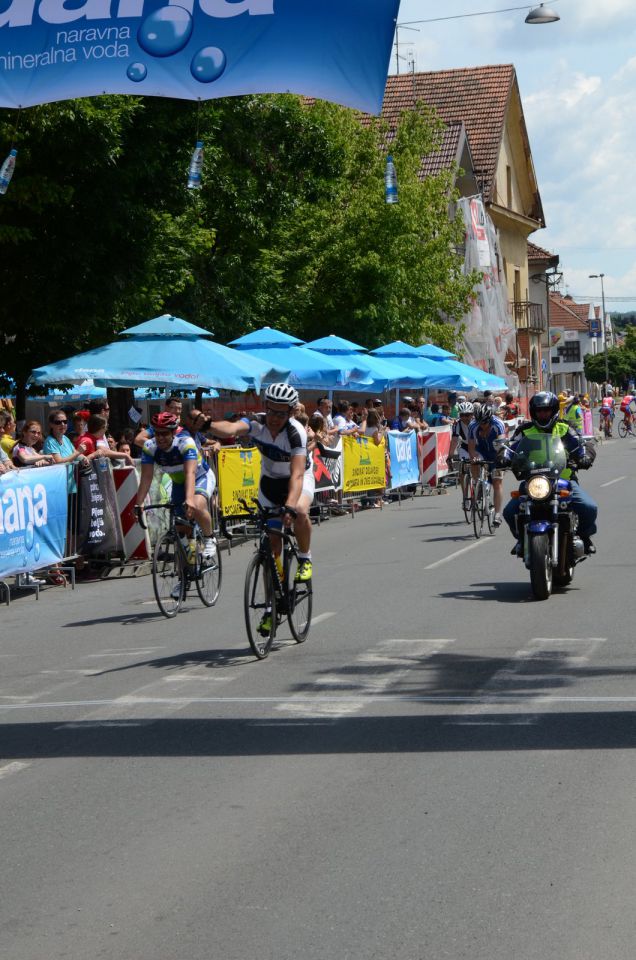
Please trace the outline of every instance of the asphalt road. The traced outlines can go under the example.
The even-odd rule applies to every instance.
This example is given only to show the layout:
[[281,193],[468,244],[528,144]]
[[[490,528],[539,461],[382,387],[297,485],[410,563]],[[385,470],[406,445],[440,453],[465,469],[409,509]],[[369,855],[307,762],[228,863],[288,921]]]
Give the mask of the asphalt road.
[[601,507],[597,556],[578,566],[572,586],[543,603],[533,601],[524,564],[511,556],[508,530],[476,543],[460,512],[458,495],[431,496],[329,522],[314,531],[315,624],[304,646],[284,638],[265,662],[255,662],[246,644],[241,608],[243,575],[252,546],[237,547],[226,561],[223,591],[217,608],[208,611],[193,599],[174,622],[158,617],[148,578],[79,585],[75,591],[52,588],[2,609],[0,704],[0,956],[9,960],[413,960],[631,960],[634,954],[635,814],[634,510],[635,440],[616,440],[602,445],[595,467],[582,479]]

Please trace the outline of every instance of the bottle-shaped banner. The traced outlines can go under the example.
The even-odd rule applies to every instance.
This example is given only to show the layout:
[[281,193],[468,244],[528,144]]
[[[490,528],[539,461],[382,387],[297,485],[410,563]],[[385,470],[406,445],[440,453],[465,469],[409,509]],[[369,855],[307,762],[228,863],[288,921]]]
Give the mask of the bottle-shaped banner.
[[392,156],[388,154],[385,169],[385,202],[388,204],[393,204],[398,202],[398,188],[396,171]]
[[2,165],[0,169],[0,195],[6,194],[7,190],[15,169],[17,153],[17,149],[12,149]]
[[191,159],[188,175],[187,185],[188,189],[201,189],[201,175],[203,160],[203,141],[197,141]]

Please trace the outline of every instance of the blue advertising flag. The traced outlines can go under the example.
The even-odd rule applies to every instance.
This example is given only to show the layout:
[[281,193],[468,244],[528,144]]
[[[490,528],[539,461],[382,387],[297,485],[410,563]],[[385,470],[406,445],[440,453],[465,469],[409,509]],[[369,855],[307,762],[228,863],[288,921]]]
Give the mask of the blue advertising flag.
[[417,443],[417,433],[413,431],[406,432],[394,431],[387,432],[389,446],[390,462],[390,474],[391,480],[390,489],[411,485],[419,482],[419,469]]
[[0,107],[20,107],[106,93],[157,96],[199,100],[253,93],[293,93],[310,95],[376,114],[381,110],[399,0],[73,0],[5,0],[0,11]]
[[67,525],[67,469],[65,465],[11,471],[0,476],[0,577],[39,569],[63,559]]

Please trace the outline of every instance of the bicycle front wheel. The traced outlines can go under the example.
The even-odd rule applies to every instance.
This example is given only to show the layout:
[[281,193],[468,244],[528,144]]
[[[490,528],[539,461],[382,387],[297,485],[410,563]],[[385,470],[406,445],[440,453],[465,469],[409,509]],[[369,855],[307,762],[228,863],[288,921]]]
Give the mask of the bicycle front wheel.
[[244,609],[246,626],[250,647],[258,659],[263,659],[268,656],[276,632],[276,600],[271,569],[265,558],[256,553],[249,562],[246,573],[244,592]]
[[496,528],[494,524],[495,514],[495,510],[492,498],[492,488],[489,483],[488,485],[484,485],[484,510],[489,532],[493,536],[496,532]]
[[203,543],[202,538],[197,540],[197,567],[196,584],[198,595],[205,606],[210,607],[215,606],[220,593],[222,578],[222,558],[218,544],[215,539],[216,549],[215,557],[205,560],[202,555]]
[[483,485],[481,481],[476,481],[472,501],[472,518],[475,537],[478,539],[482,536],[485,515],[483,497]]
[[152,570],[153,588],[160,611],[165,617],[170,618],[176,616],[184,598],[185,590],[185,581],[182,556],[175,534],[169,531],[161,536],[155,546]]
[[462,496],[462,507],[465,517],[466,523],[470,524],[472,521],[472,499],[473,487],[472,480],[470,480],[465,484],[465,488],[460,485],[460,489]]
[[287,617],[291,633],[297,643],[303,643],[307,638],[311,625],[313,602],[313,589],[311,580],[304,582],[296,582],[295,577],[298,566],[298,559],[296,555],[292,554],[287,565],[287,588],[288,604]]

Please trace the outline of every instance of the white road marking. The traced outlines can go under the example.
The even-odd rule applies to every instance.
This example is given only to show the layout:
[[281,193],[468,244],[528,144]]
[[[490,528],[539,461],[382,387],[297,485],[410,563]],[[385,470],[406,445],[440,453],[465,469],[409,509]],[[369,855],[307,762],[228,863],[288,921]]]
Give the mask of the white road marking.
[[312,622],[311,625],[312,627],[319,623],[332,617],[337,615],[337,612],[325,612],[312,618]]
[[151,725],[154,721],[153,720],[137,721],[113,720],[115,721],[84,721],[72,722],[61,724],[55,727],[54,731],[70,729],[79,729],[84,730],[96,728],[105,728],[138,727]]
[[478,540],[442,559],[428,565],[423,568],[425,570],[431,570],[443,565],[453,560],[457,557],[478,547],[490,542],[493,542],[495,538],[487,537]]
[[0,779],[5,778],[26,768],[32,765],[28,762],[18,761],[14,761],[0,767]]
[[[361,654],[339,671],[325,674],[305,689],[279,705],[276,710],[289,714],[299,715],[305,718],[328,717],[333,719],[356,713],[363,709],[371,697],[380,695],[409,675],[414,666],[420,666],[423,660],[428,659],[454,639],[389,639],[380,643],[376,647]],[[307,703],[307,694],[318,695],[339,688],[345,691],[355,689],[355,694],[349,699],[314,699],[311,704]]]
[[446,704],[521,705],[531,702],[537,704],[567,703],[576,704],[627,704],[636,703],[636,696],[574,696],[546,694],[516,694],[512,693],[473,695],[405,695],[381,693],[329,696],[321,694],[287,697],[210,697],[176,698],[161,697],[147,698],[128,697],[125,701],[121,699],[113,699],[78,701],[25,702],[9,704],[0,704],[0,712],[23,710],[45,710],[132,705],[177,705],[181,706],[196,705],[249,704],[247,705],[298,703],[304,702],[309,705],[316,702],[343,704],[361,701],[370,704],[379,702],[396,703],[422,703],[442,705]]
[[612,485],[627,479],[627,477],[625,476],[621,476],[608,482],[607,482],[600,485],[601,488],[606,487],[608,487]]

